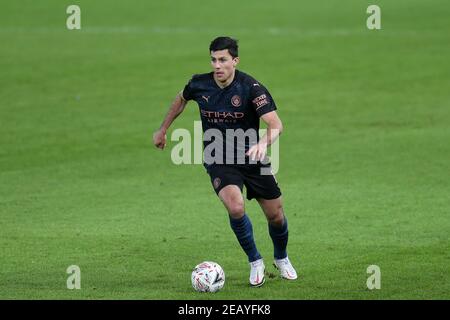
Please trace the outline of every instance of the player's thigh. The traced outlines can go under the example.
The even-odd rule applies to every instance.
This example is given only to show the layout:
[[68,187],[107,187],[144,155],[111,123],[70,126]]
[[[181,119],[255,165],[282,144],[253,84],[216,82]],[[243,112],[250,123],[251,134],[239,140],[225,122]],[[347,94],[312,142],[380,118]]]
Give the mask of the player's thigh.
[[242,216],[244,211],[244,201],[242,196],[243,178],[241,174],[237,168],[231,166],[221,165],[214,165],[207,168],[207,170],[210,176],[212,184],[216,193],[224,204],[229,214],[234,218],[238,218]]
[[233,218],[240,218],[244,215],[245,209],[244,205],[244,201],[241,190],[239,186],[230,184],[224,187],[219,191],[218,195],[221,201],[222,201],[228,212]]
[[267,219],[271,224],[278,225],[282,225],[284,220],[284,214],[282,201],[282,197],[281,196],[275,199],[269,199],[257,198],[257,200],[265,215]]
[[219,195],[219,192],[225,187],[229,185],[237,185],[242,191],[243,185],[243,178],[240,172],[235,168],[230,166],[222,165],[213,165],[207,168],[208,175],[209,174],[212,185],[217,195]]

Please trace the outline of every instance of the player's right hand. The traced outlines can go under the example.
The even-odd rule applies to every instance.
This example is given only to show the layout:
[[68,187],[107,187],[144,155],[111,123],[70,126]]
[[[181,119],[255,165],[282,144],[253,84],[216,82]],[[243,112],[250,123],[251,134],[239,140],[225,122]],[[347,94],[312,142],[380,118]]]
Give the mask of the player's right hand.
[[162,149],[166,146],[166,140],[167,138],[165,132],[164,132],[160,129],[161,130],[157,130],[153,135],[153,142],[156,147]]

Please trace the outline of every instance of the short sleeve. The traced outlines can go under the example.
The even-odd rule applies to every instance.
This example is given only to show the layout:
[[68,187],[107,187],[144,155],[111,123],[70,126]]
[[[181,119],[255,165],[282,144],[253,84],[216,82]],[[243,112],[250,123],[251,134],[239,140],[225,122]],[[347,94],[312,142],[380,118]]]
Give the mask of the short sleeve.
[[276,110],[276,105],[272,97],[266,88],[262,85],[258,83],[253,83],[250,94],[251,98],[251,103],[259,117],[269,112]]
[[194,99],[193,98],[193,83],[194,75],[185,86],[182,92],[182,95],[183,97],[186,101]]

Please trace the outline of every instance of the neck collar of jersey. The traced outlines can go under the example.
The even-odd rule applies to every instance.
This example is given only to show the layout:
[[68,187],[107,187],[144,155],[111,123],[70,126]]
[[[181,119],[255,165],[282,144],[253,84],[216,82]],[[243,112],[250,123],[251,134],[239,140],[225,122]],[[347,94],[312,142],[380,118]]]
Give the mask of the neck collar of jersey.
[[226,90],[234,85],[234,84],[237,80],[239,74],[239,70],[235,69],[235,72],[234,77],[231,83],[225,87],[221,88],[217,83],[214,78],[214,72],[211,72],[211,76],[214,83],[220,90]]

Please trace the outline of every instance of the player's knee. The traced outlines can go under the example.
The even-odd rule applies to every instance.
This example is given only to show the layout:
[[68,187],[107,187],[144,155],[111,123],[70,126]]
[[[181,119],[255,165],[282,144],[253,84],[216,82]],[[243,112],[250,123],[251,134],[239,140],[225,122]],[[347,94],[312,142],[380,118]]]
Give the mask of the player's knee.
[[227,205],[228,212],[231,217],[235,219],[241,218],[244,214],[245,210],[244,205],[244,203],[240,201],[236,201]]
[[268,217],[268,221],[271,225],[280,227],[283,225],[284,221],[284,214],[282,206],[278,206],[274,211],[273,214],[269,215]]

